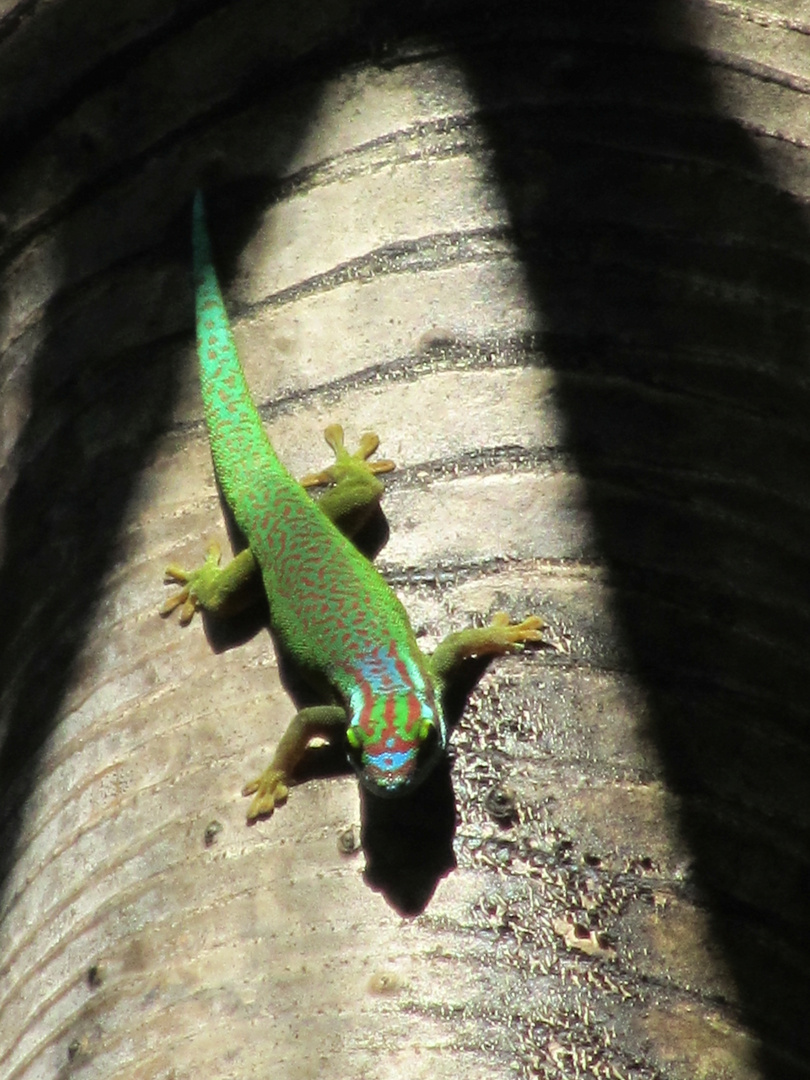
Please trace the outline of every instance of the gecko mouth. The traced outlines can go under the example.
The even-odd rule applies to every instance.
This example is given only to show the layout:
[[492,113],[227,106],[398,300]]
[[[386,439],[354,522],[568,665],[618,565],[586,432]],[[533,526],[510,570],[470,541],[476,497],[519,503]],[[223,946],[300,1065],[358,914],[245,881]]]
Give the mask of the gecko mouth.
[[360,777],[365,788],[373,794],[384,797],[395,797],[410,791],[416,784],[416,755],[411,753],[406,761],[392,761],[393,755],[387,754],[378,755],[375,760],[370,758],[365,761]]
[[439,745],[423,745],[416,749],[410,749],[404,753],[385,752],[374,755],[365,755],[359,775],[364,787],[372,794],[385,798],[395,798],[409,793],[421,783],[431,770],[440,753]]

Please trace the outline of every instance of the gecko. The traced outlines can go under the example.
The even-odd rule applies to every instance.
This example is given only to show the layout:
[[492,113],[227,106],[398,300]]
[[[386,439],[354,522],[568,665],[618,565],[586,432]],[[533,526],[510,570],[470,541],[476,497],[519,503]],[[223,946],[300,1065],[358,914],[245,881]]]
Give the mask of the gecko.
[[[252,798],[247,811],[248,821],[269,815],[288,795],[294,770],[314,737],[342,738],[350,762],[368,792],[382,797],[412,792],[448,748],[448,726],[443,709],[443,695],[453,670],[466,658],[519,652],[527,642],[542,642],[543,620],[534,614],[514,624],[504,612],[495,614],[490,625],[449,633],[430,656],[420,650],[405,608],[378,570],[353,542],[357,523],[377,508],[384,488],[379,476],[395,468],[391,460],[370,461],[380,445],[376,433],[363,434],[356,452],[348,452],[340,425],[330,425],[324,433],[335,462],[320,472],[295,480],[277,456],[254,404],[239,360],[213,260],[202,195],[198,190],[192,205],[192,249],[200,384],[211,455],[219,488],[248,546],[222,567],[220,547],[210,544],[203,564],[190,572],[173,563],[166,568],[166,583],[181,586],[165,602],[160,612],[166,616],[179,607],[180,624],[188,624],[198,609],[215,616],[233,612],[259,584],[267,597],[272,635],[317,687],[324,687],[324,704],[303,708],[292,718],[266,769],[241,792]],[[321,488],[319,499],[309,492]]]

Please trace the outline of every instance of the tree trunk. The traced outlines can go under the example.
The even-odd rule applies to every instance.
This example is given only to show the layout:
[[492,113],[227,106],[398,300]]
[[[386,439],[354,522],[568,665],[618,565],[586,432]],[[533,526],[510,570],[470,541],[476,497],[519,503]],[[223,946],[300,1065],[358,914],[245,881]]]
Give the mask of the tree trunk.
[[[407,7],[340,0],[96,4],[62,0],[10,8],[0,20],[1,495],[0,774],[4,858],[0,940],[0,1080],[52,1077],[444,1077],[774,1078],[808,1076],[808,659],[810,160],[810,5],[801,2],[429,3]],[[321,429],[339,420],[351,441],[371,428],[396,464],[383,502],[390,536],[377,561],[406,604],[423,647],[497,610],[545,615],[550,646],[474,669],[456,695],[452,761],[409,801],[377,804],[328,752],[315,752],[284,808],[249,828],[240,787],[265,765],[302,689],[280,672],[264,614],[182,628],[157,616],[166,562],[194,563],[228,528],[214,484],[194,364],[188,240],[190,193],[205,188],[216,257],[248,380],[281,458],[299,475],[327,462]]]

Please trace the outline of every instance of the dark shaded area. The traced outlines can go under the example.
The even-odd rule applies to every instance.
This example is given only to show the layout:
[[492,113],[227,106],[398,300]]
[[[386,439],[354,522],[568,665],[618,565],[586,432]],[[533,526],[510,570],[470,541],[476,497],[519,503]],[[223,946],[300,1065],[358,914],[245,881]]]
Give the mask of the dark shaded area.
[[544,4],[542,11],[503,5],[482,34],[450,34],[480,103],[519,247],[545,326],[542,359],[556,369],[573,452],[585,477],[598,540],[616,589],[616,610],[651,705],[652,725],[670,786],[682,799],[681,825],[694,857],[694,878],[711,912],[713,928],[740,990],[744,1018],[764,1039],[761,1066],[768,1077],[807,1076],[810,1036],[804,1017],[810,993],[810,812],[807,799],[808,751],[810,447],[807,433],[810,269],[810,239],[798,202],[776,189],[752,139],[717,108],[705,59],[667,43],[666,22],[678,9],[665,3],[593,3]]

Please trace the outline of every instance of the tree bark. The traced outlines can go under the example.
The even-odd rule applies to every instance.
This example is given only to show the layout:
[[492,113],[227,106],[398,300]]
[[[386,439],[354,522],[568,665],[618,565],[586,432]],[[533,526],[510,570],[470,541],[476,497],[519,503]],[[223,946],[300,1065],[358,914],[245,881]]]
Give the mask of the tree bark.
[[[808,917],[808,381],[810,7],[802,2],[428,3],[405,8],[344,0],[99,4],[14,5],[0,20],[1,493],[0,774],[4,858],[0,940],[0,1080],[48,1077],[454,1077],[782,1078],[808,1076]],[[284,808],[248,828],[240,787],[265,764],[302,688],[278,665],[264,615],[182,628],[157,616],[166,562],[194,563],[228,528],[214,484],[194,367],[188,240],[190,193],[205,188],[216,256],[249,384],[281,457],[297,475],[324,465],[326,423],[380,433],[384,455],[397,461],[383,502],[390,535],[377,561],[404,601],[423,647],[497,610],[546,616],[550,646],[473,670],[454,697],[453,761],[409,802],[377,804],[327,751],[315,753]]]

